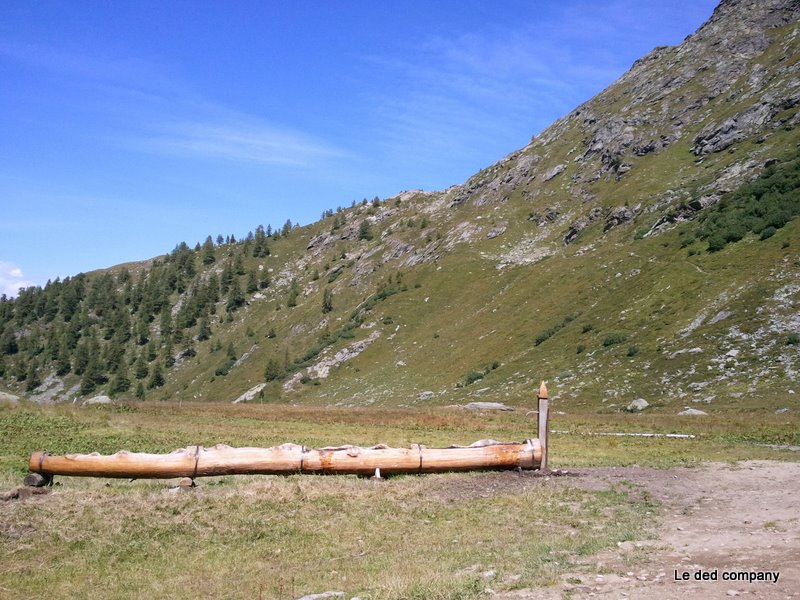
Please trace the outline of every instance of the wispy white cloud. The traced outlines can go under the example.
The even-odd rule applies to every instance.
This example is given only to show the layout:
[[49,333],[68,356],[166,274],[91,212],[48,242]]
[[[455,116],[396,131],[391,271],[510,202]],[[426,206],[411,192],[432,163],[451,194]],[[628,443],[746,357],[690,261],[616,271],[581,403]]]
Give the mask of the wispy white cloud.
[[8,297],[16,297],[20,288],[25,288],[35,284],[27,279],[20,268],[16,265],[10,262],[0,261],[0,294],[4,294]]
[[[489,24],[477,31],[430,37],[422,42],[415,40],[417,51],[402,59],[387,60],[385,56],[366,56],[365,61],[389,74],[394,83],[385,90],[372,90],[380,136],[388,153],[411,160],[431,161],[475,155],[475,148],[497,147],[500,155],[521,145],[552,122],[606,87],[624,72],[640,54],[659,44],[678,42],[687,32],[677,35],[664,23],[664,39],[652,39],[652,28],[643,27],[635,20],[642,10],[632,10],[631,0],[611,0],[597,4],[583,1],[533,8],[516,21],[506,19],[503,25]],[[648,19],[655,21],[661,16],[676,17],[661,5],[645,12]]]
[[255,123],[250,124],[206,121],[160,124],[152,136],[133,141],[132,145],[143,150],[192,157],[218,158],[235,161],[242,161],[284,166],[307,167],[323,159],[340,158],[346,156],[345,152],[323,141],[303,133]]
[[585,98],[580,94],[587,84],[598,89],[620,72],[595,68],[590,72],[577,72],[584,66],[565,49],[556,47],[552,41],[534,35],[523,25],[519,29],[465,34],[448,38],[432,38],[422,45],[414,60],[388,62],[381,58],[371,57],[367,60],[392,74],[395,82],[391,89],[374,92],[379,134],[388,153],[421,161],[460,158],[476,155],[475,148],[496,144],[507,151],[514,148],[513,143],[523,145],[532,135]]
[[[0,40],[0,57],[70,81],[68,88],[74,92],[74,97],[68,95],[61,99],[66,104],[74,102],[74,110],[90,111],[94,120],[102,124],[102,132],[96,136],[106,142],[141,152],[195,158],[206,158],[303,168],[318,165],[321,160],[347,157],[344,150],[308,132],[253,116],[203,97],[176,78],[144,60],[137,58],[94,57],[40,45],[12,44]],[[85,130],[80,133],[85,136],[92,135],[91,131]]]
[[90,55],[71,51],[66,48],[37,43],[0,40],[0,57],[26,67],[57,77],[69,78],[73,85],[89,82],[133,89],[152,89],[180,91],[181,87],[173,78],[169,77],[147,61],[134,57],[113,57],[106,55]]

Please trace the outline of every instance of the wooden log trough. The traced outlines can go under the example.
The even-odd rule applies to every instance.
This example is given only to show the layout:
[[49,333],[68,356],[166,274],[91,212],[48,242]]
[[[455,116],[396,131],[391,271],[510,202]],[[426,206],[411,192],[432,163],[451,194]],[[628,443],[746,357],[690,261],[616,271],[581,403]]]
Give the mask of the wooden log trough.
[[519,469],[539,469],[542,458],[542,448],[537,438],[520,443],[507,443],[483,440],[467,447],[427,448],[415,444],[408,448],[393,448],[382,445],[366,448],[354,446],[314,449],[294,444],[285,444],[270,448],[235,448],[220,444],[210,448],[192,446],[166,454],[154,454],[120,451],[113,455],[77,454],[58,456],[42,451],[35,452],[30,456],[29,471],[46,476],[63,475],[120,478],[158,478],[197,477],[239,474],[258,474],[283,475],[300,473],[373,475],[378,468],[383,475],[428,473],[450,471]]
[[406,448],[392,448],[381,444],[368,448],[349,445],[316,449],[294,444],[285,444],[271,448],[235,447],[220,444],[210,448],[191,446],[165,454],[136,453],[122,450],[112,455],[88,454],[51,455],[45,451],[34,452],[29,459],[29,472],[41,475],[44,481],[51,482],[54,475],[61,475],[135,479],[190,478],[238,474],[257,474],[284,475],[301,473],[316,474],[394,475],[477,470],[547,470],[547,391],[543,382],[539,392],[539,439],[530,439],[520,443],[482,440],[469,446],[452,446],[448,448],[429,448],[416,444]]

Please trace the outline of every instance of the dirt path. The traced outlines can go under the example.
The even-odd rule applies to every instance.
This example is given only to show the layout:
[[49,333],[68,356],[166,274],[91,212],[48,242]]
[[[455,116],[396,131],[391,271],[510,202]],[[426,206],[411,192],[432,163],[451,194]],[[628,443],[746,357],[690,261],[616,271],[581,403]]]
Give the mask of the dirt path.
[[[738,597],[768,599],[800,598],[800,463],[754,461],[728,465],[712,463],[697,469],[653,469],[631,468],[580,469],[574,477],[557,478],[566,484],[591,489],[607,489],[626,480],[662,504],[659,539],[625,542],[615,551],[594,557],[577,572],[565,576],[562,583],[554,588],[524,590],[494,595],[495,600],[518,600],[530,598],[616,598],[682,600],[689,598],[711,599]],[[777,581],[730,581],[731,574],[744,573],[746,577],[773,577],[779,572]],[[703,574],[716,580],[698,581]]]

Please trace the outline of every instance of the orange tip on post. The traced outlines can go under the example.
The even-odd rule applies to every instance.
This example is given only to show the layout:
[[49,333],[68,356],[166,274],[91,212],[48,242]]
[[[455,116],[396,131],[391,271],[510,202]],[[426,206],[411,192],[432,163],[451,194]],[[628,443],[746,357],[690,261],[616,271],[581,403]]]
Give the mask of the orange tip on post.
[[545,384],[545,381],[542,381],[538,392],[538,398],[541,399],[547,399],[548,397],[548,391]]

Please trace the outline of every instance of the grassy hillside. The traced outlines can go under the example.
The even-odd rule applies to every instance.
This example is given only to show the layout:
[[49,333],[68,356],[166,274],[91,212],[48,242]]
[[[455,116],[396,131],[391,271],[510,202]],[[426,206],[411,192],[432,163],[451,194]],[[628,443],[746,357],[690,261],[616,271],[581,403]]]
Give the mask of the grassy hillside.
[[341,406],[421,406],[454,404],[477,398],[525,406],[539,380],[546,379],[562,407],[619,412],[634,398],[644,397],[655,411],[675,412],[689,405],[708,411],[796,408],[800,363],[798,178],[798,16],[796,3],[774,0],[749,11],[736,2],[724,2],[706,25],[679,46],[654,50],[613,85],[551,126],[527,145],[457,186],[440,192],[410,192],[327,211],[318,222],[304,227],[258,228],[240,240],[220,237],[192,248],[182,243],[166,256],[24,290],[16,300],[0,300],[0,385],[9,393],[39,401],[84,399],[102,392],[123,399],[236,401],[308,403]]

